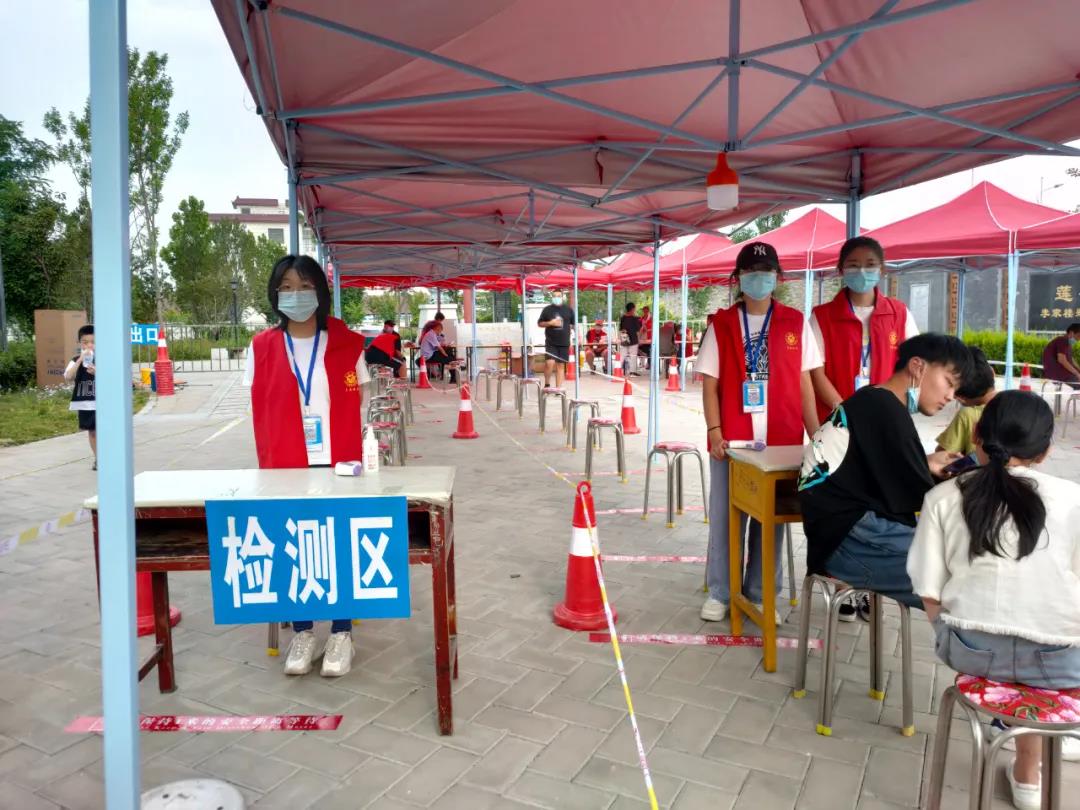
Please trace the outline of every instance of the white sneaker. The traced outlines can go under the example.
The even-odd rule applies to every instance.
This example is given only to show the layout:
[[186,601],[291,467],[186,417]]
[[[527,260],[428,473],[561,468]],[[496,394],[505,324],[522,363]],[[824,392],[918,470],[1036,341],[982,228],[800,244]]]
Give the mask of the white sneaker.
[[[783,624],[783,619],[779,611],[780,610],[774,610],[775,622],[777,626]],[[755,605],[758,609],[764,616],[764,610],[763,605],[759,603],[755,603]]]
[[728,604],[710,597],[705,600],[700,612],[701,619],[705,621],[716,622],[722,621],[727,615],[728,611]]
[[311,671],[313,660],[317,659],[322,653],[319,647],[318,639],[313,630],[306,630],[295,634],[290,644],[284,667],[284,674],[289,675],[304,675]]
[[1041,784],[1028,784],[1017,782],[1013,774],[1015,760],[1010,760],[1006,767],[1007,777],[1011,792],[1013,805],[1020,810],[1041,810],[1042,805],[1041,796]]
[[326,647],[321,672],[322,677],[339,677],[350,673],[354,650],[351,632],[344,631],[330,634]]

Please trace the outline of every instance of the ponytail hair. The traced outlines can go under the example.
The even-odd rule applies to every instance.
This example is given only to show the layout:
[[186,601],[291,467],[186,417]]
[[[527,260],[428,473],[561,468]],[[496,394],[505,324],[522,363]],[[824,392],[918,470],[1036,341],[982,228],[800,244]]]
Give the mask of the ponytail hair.
[[987,464],[959,478],[957,483],[962,495],[962,513],[970,535],[969,560],[988,553],[1001,557],[1006,556],[1000,540],[1002,529],[1011,520],[1019,536],[1016,559],[1023,559],[1034,551],[1045,528],[1046,506],[1037,492],[1037,484],[1029,478],[1013,475],[1006,469],[1011,458],[1030,462],[1041,457],[1050,447],[1054,424],[1052,410],[1042,398],[1030,392],[1006,391],[996,395],[986,406],[976,428],[976,434],[983,451],[989,459]]

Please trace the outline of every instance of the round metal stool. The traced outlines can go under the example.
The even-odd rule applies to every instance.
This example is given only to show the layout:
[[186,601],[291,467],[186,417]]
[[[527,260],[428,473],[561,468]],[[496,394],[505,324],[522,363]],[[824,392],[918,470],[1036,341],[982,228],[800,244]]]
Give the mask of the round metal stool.
[[[579,410],[588,408],[590,412],[590,417],[601,417],[601,412],[599,402],[594,400],[570,399],[568,407],[566,428],[567,434],[567,447],[576,450],[577,429],[576,431]],[[597,433],[597,439],[599,440],[601,434]]]
[[615,434],[617,457],[617,470],[621,483],[627,483],[628,479],[626,472],[624,438],[622,423],[616,419],[593,417],[588,419],[587,426],[585,472],[585,479],[591,481],[593,448],[603,430],[610,430]]
[[565,431],[567,420],[567,408],[568,400],[566,391],[560,388],[550,387],[543,387],[540,392],[538,415],[540,433],[545,433],[546,413],[546,404],[549,397],[554,397],[560,399],[561,415],[561,428]]
[[674,528],[674,513],[683,514],[683,478],[682,461],[685,456],[694,456],[698,460],[701,481],[704,515],[704,522],[708,524],[708,498],[705,487],[703,459],[696,445],[688,442],[672,441],[663,441],[655,443],[647,458],[644,500],[642,519],[647,519],[650,482],[653,456],[661,453],[665,457],[667,480],[667,528]]

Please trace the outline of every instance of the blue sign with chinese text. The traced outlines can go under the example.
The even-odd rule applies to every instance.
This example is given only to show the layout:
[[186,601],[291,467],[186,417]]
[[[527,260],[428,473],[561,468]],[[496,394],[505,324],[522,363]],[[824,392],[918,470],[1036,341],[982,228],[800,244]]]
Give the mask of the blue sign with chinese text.
[[215,624],[231,624],[313,620],[409,618],[410,612],[407,505],[405,497],[377,497],[369,498],[338,498],[227,500],[206,501],[206,513]]
[[132,345],[151,345],[156,346],[158,342],[159,328],[158,324],[132,324],[130,330]]

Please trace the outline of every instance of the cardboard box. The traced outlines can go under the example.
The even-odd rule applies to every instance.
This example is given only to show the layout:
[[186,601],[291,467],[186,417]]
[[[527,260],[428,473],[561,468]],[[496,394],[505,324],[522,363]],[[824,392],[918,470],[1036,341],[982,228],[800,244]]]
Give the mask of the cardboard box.
[[67,364],[78,351],[78,329],[88,322],[85,312],[66,310],[35,310],[35,338],[37,385],[41,387],[54,387],[64,385],[63,374]]

